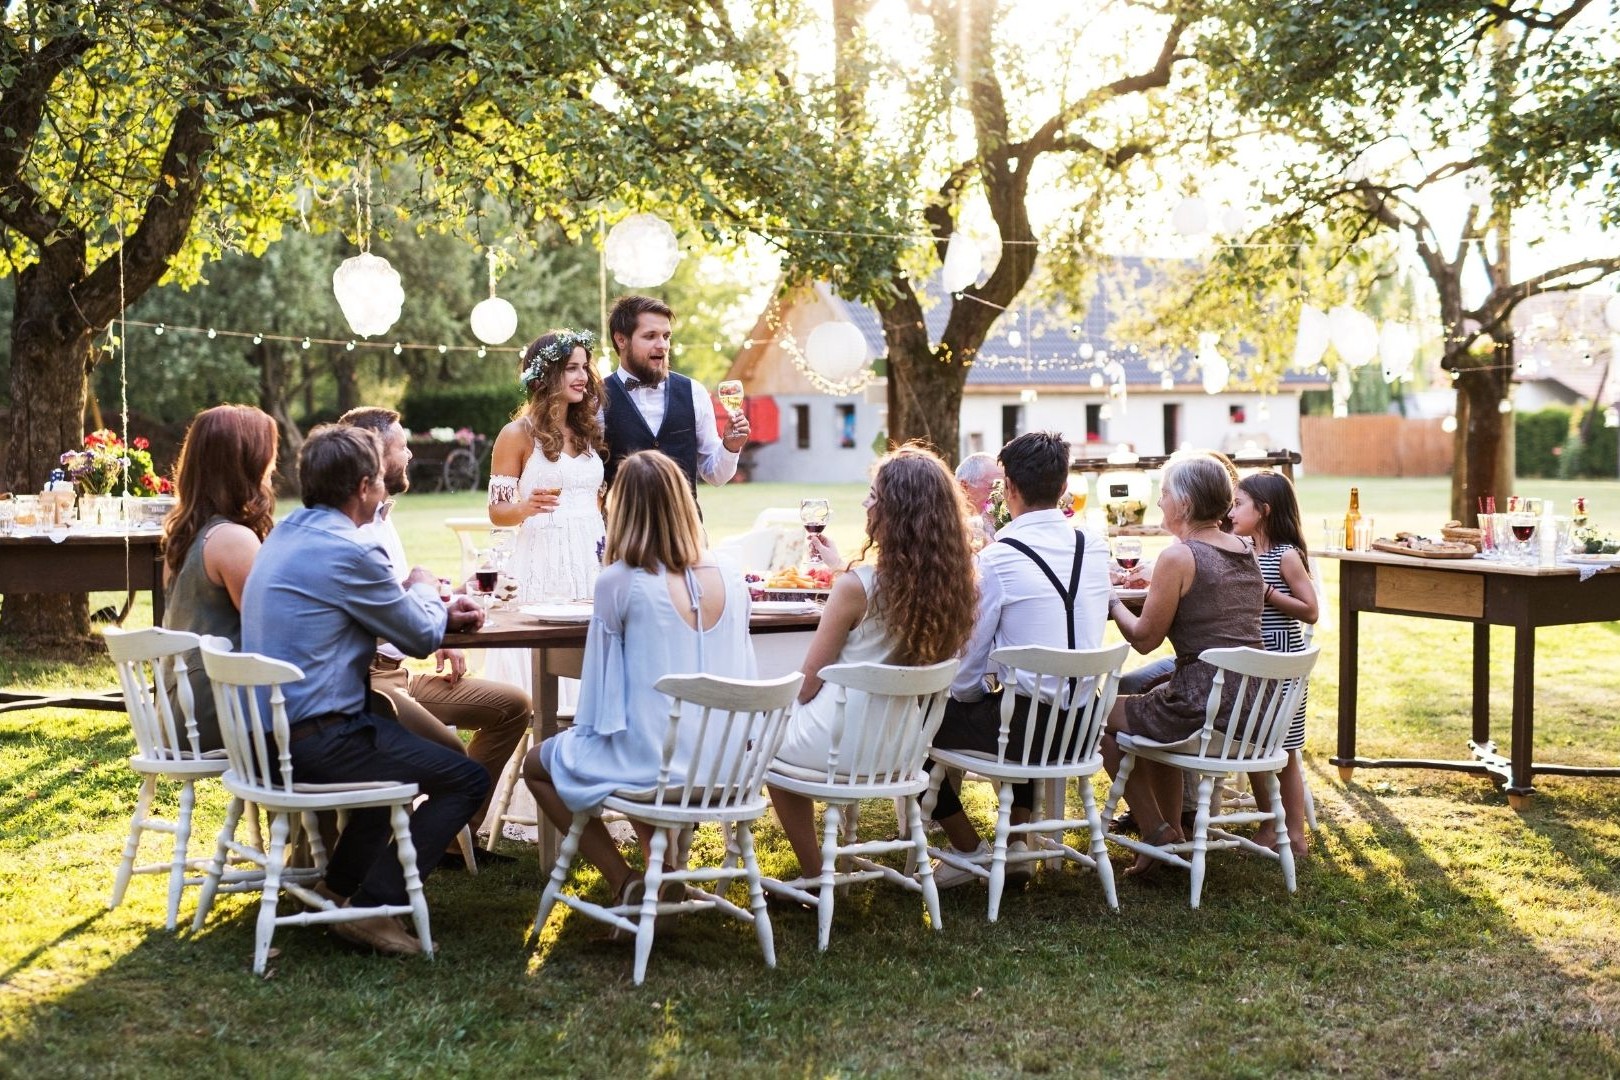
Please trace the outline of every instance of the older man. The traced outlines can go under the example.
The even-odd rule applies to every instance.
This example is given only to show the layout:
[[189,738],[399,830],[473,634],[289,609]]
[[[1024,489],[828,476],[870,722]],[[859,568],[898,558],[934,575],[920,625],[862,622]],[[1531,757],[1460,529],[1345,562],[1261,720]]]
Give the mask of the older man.
[[[370,688],[391,700],[401,723],[414,733],[466,754],[483,766],[492,779],[498,777],[532,718],[529,696],[520,688],[504,682],[467,677],[465,654],[459,649],[440,649],[436,654],[435,673],[412,672],[403,666],[404,652],[386,640],[379,641],[370,672]],[[379,507],[375,518],[360,528],[361,535],[382,544],[397,579],[404,581],[412,571],[399,534],[389,516],[394,498],[409,489],[408,470],[411,455],[397,411],[378,407],[361,407],[344,414],[338,423],[375,432],[382,441],[385,490],[390,498]],[[464,748],[453,728],[476,731],[472,743]],[[476,832],[487,809],[487,801],[473,817],[472,826]],[[511,858],[484,851],[481,861],[501,861]],[[446,864],[458,863],[462,857],[457,850],[445,853]]]
[[995,485],[1004,479],[1003,468],[993,455],[986,452],[976,452],[965,457],[957,467],[955,475],[968,503],[975,513],[971,521],[980,547],[995,541],[996,523],[990,504]]
[[[440,602],[436,578],[424,568],[413,569],[400,583],[381,545],[361,532],[386,498],[381,444],[373,432],[354,427],[326,426],[313,430],[298,454],[303,507],[279,523],[261,549],[245,584],[242,602],[242,649],[297,664],[305,678],[284,688],[295,778],[304,783],[386,781],[415,783],[428,799],[412,814],[411,835],[423,878],[436,867],[444,850],[482,804],[491,785],[487,770],[464,754],[409,733],[396,721],[367,712],[368,675],[379,638],[393,642],[411,656],[425,657],[438,648],[447,629],[468,630],[481,626],[484,612],[467,596]],[[330,856],[321,892],[339,903],[367,906],[407,903],[402,870],[390,846],[391,830],[387,808],[353,810]],[[393,918],[380,916],[330,926],[335,934],[383,953],[419,954],[421,943]]]

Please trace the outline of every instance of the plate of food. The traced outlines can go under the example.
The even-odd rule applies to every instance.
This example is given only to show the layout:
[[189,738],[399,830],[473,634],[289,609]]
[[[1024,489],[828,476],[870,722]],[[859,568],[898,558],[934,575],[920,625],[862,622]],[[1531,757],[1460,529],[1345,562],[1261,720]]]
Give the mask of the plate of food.
[[1113,591],[1121,600],[1127,602],[1144,600],[1148,591],[1146,588],[1117,588]]
[[1473,545],[1465,542],[1444,540],[1438,541],[1407,533],[1398,533],[1394,539],[1380,538],[1371,542],[1372,550],[1429,559],[1466,559],[1475,557],[1479,552]]
[[549,602],[524,605],[517,608],[521,613],[532,617],[541,622],[554,623],[584,623],[589,621],[593,615],[594,607],[590,601],[573,601],[571,602]]
[[1620,554],[1588,553],[1576,553],[1563,556],[1564,561],[1575,564],[1607,566],[1620,565]]
[[821,610],[821,605],[814,600],[768,599],[752,600],[751,609],[752,614],[770,614],[791,615],[814,614]]

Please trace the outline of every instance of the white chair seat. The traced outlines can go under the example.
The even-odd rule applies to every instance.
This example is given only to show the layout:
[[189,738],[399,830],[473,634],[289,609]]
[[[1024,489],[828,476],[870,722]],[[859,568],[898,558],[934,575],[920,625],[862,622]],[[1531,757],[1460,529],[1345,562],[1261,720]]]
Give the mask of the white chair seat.
[[[829,781],[827,770],[807,768],[778,760],[772,762],[768,784],[792,792],[816,797],[827,788],[857,782],[849,773],[836,773]],[[873,782],[866,785],[867,792],[861,798],[893,798],[919,795],[928,787],[928,773],[919,769],[913,776],[888,782]]]
[[126,760],[132,770],[145,774],[200,777],[222,775],[229,763],[223,758],[209,758],[205,757],[168,760],[136,754]]

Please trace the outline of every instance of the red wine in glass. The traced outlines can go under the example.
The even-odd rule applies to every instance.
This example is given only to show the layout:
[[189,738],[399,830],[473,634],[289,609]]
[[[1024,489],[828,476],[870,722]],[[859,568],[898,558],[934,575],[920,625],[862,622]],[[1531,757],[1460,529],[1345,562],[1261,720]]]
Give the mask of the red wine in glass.
[[497,583],[498,571],[494,569],[479,569],[475,574],[479,590],[484,593],[493,593]]
[[823,533],[826,527],[826,523],[811,523],[804,526],[807,533],[819,535]]
[[1522,543],[1527,543],[1534,535],[1536,528],[1536,524],[1512,524],[1511,530],[1515,539]]
[[1124,557],[1116,557],[1116,560],[1122,570],[1129,571],[1135,569],[1140,561],[1138,557],[1132,557],[1126,556]]

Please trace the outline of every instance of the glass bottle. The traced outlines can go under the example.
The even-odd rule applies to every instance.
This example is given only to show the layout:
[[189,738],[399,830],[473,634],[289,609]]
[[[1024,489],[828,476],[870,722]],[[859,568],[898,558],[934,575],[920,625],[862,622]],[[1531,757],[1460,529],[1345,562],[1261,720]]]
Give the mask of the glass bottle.
[[1357,550],[1355,539],[1356,527],[1361,519],[1359,507],[1359,491],[1357,487],[1350,488],[1349,506],[1344,523],[1345,550]]

